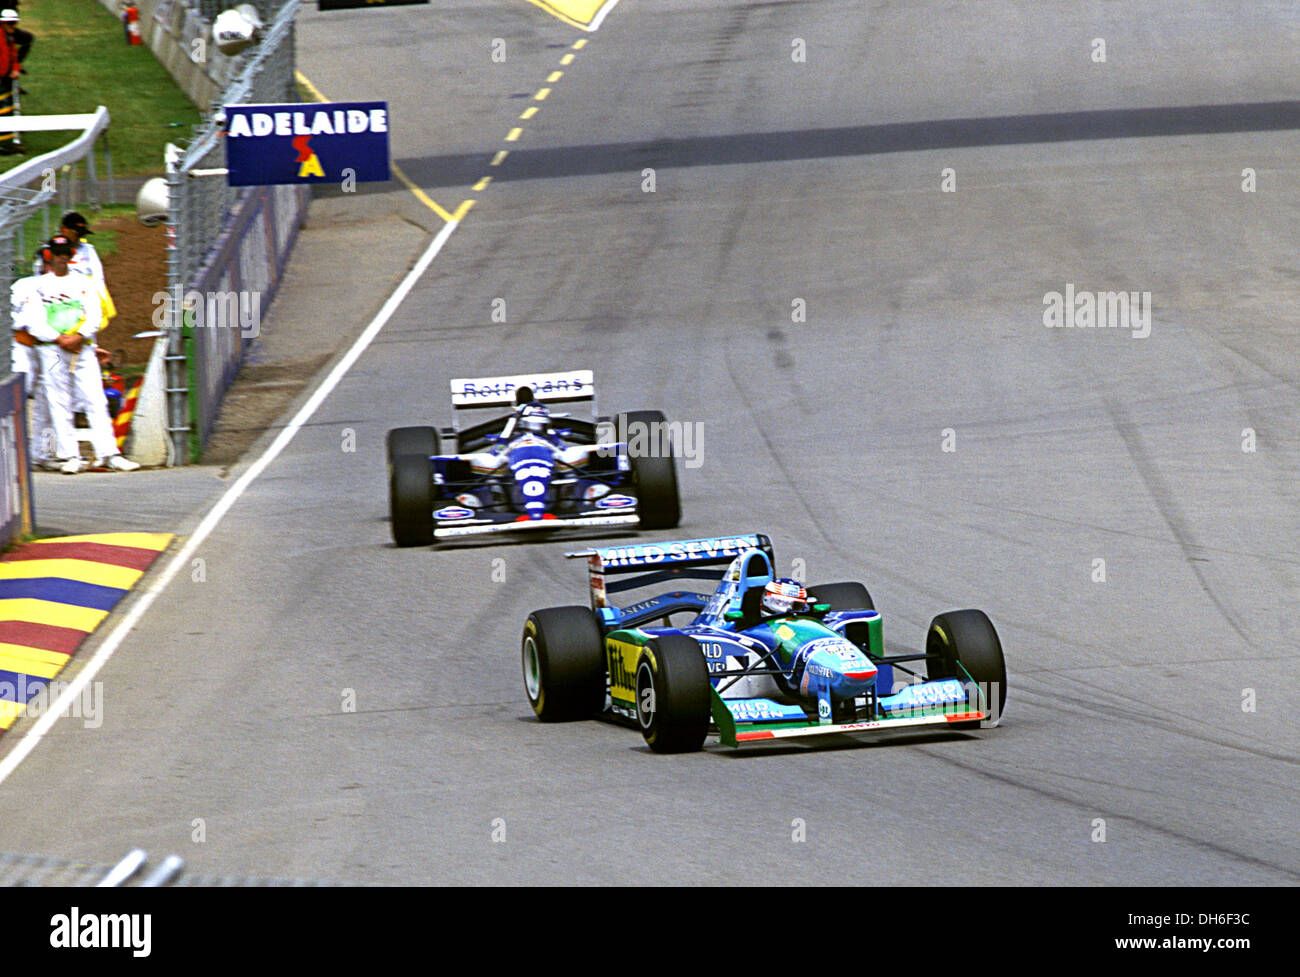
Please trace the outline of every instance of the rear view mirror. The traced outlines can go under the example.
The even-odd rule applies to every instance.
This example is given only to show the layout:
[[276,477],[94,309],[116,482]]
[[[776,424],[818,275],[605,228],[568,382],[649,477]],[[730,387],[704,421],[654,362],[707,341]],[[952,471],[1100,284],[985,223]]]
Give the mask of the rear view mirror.
[[730,622],[739,622],[744,616],[742,611],[730,610],[725,612],[723,616],[724,620]]

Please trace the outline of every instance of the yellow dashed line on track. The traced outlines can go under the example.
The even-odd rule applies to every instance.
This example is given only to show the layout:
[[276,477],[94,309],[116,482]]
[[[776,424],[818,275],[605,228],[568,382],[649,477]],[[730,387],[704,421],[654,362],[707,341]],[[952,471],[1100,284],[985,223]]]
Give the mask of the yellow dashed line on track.
[[[412,181],[405,174],[396,162],[390,162],[390,169],[394,176],[424,205],[446,223],[453,219],[451,214],[439,205],[426,193]],[[328,102],[329,100],[302,72],[295,70],[296,81],[318,102]]]
[[[585,22],[573,24],[593,31],[616,4],[617,0],[560,0],[529,0],[534,4],[564,19],[568,12],[583,18]],[[544,102],[552,92],[551,86],[563,78],[564,70],[551,70],[547,77],[547,87],[540,88],[532,97],[533,102]],[[452,215],[438,209],[446,220],[461,220],[476,202],[476,198],[469,198],[460,205]],[[584,49],[588,39],[582,38],[571,44],[571,52],[562,56],[559,65],[567,67],[577,59],[573,51]],[[518,118],[522,123],[532,119],[540,113],[540,105],[530,105],[519,114]],[[472,187],[472,192],[480,193],[487,189],[494,177],[484,173]],[[504,138],[507,143],[519,142],[523,134],[523,127],[518,125],[510,128]],[[503,149],[495,152],[489,163],[489,167],[499,167],[509,155],[509,151]],[[577,12],[585,3],[582,12]],[[563,12],[556,8],[567,8]]]

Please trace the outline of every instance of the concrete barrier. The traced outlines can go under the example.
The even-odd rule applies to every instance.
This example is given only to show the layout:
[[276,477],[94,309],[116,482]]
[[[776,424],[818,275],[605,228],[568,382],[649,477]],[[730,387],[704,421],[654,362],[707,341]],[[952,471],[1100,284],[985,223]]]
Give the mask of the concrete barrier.
[[173,465],[173,445],[168,433],[168,424],[165,358],[168,340],[165,335],[155,340],[147,366],[143,382],[131,421],[131,428],[124,451],[127,456],[145,466]]

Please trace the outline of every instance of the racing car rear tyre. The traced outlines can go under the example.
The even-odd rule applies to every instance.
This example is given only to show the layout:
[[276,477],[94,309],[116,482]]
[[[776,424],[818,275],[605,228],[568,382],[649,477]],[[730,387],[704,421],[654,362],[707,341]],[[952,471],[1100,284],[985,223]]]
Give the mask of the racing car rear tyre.
[[606,672],[602,632],[591,610],[583,606],[563,606],[538,610],[529,615],[522,637],[521,650],[526,693],[536,715],[543,721],[561,721],[590,718],[603,710],[606,696]]
[[629,465],[637,491],[637,504],[641,527],[648,529],[674,528],[679,524],[681,514],[675,463],[676,446],[667,441],[665,415],[659,411],[636,411],[620,414],[615,418],[616,430],[621,438],[627,432],[630,445],[636,446],[637,431],[652,432],[648,438],[644,433],[638,436],[654,448],[669,447],[667,455],[656,453],[650,455],[629,451]]
[[390,466],[398,456],[408,454],[430,457],[441,453],[440,438],[438,431],[434,427],[418,426],[392,429],[386,435],[387,460]]
[[402,454],[393,459],[390,474],[390,513],[393,538],[398,546],[428,545],[433,540],[433,494],[432,463],[428,457],[420,454]]
[[711,688],[706,664],[699,645],[692,639],[678,635],[664,635],[647,643],[639,656],[635,681],[638,722],[644,738],[652,751],[659,753],[693,752],[701,749],[708,732],[711,710]]
[[[1006,667],[1000,640],[992,622],[982,610],[965,609],[946,612],[935,617],[931,622],[926,641],[927,670],[929,679],[958,678],[965,682],[967,673],[982,688],[992,713],[990,720],[995,726],[1002,714],[1007,694]],[[979,727],[977,723],[959,724],[957,728]],[[966,675],[957,667],[958,663],[964,668]]]

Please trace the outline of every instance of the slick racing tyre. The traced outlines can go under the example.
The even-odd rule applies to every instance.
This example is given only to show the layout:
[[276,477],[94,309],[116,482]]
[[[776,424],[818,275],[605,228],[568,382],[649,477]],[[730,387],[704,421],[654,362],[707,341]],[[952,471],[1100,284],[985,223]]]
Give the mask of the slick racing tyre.
[[433,492],[433,467],[428,457],[420,454],[405,454],[394,457],[390,472],[390,513],[393,538],[399,547],[425,545],[432,543],[434,523],[432,513],[434,503]]
[[639,656],[635,680],[637,720],[645,740],[653,752],[661,753],[693,752],[701,748],[707,735],[711,712],[711,685],[701,649],[694,640],[680,635],[664,635],[648,643]]
[[838,611],[847,610],[874,610],[872,599],[866,587],[859,582],[840,582],[807,587],[810,599],[814,599],[819,603],[829,603],[832,610]]
[[606,670],[602,633],[591,610],[583,606],[564,606],[538,610],[529,615],[522,635],[521,650],[525,689],[535,714],[543,721],[560,721],[591,718],[604,710],[606,696]]
[[677,527],[681,516],[675,463],[676,447],[670,442],[666,419],[661,411],[635,411],[617,415],[615,422],[618,436],[627,438],[630,471],[636,487],[638,513],[641,527],[647,529],[663,529]]
[[[991,725],[996,725],[1003,713],[1007,692],[1006,668],[1000,640],[992,623],[983,611],[976,609],[947,611],[935,617],[931,622],[926,641],[927,672],[930,679],[957,678],[966,683],[968,674],[979,686],[989,707]],[[972,722],[961,727],[980,725]]]
[[434,427],[403,427],[390,430],[386,436],[387,459],[389,466],[398,456],[409,454],[429,457],[440,454],[440,436]]
[[[839,582],[807,588],[810,599],[817,603],[829,603],[832,611],[867,610],[875,610],[872,599],[866,587],[858,582]],[[859,622],[846,625],[843,633],[847,639],[869,654],[883,655],[883,648],[873,649],[869,647],[869,633],[866,623]]]

